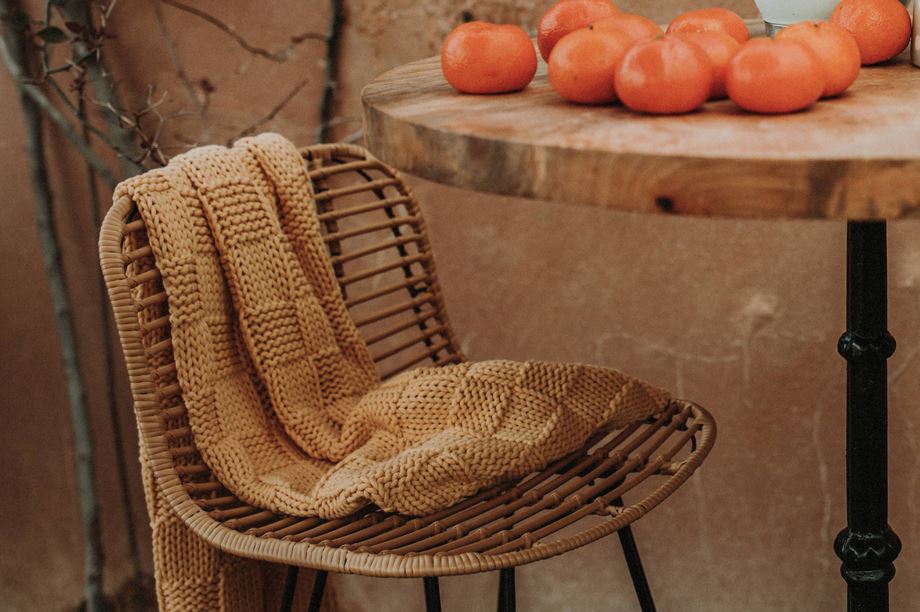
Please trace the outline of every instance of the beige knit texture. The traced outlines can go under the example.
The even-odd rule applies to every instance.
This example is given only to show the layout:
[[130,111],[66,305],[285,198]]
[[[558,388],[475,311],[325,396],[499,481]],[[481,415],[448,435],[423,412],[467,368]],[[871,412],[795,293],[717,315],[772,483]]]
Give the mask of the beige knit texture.
[[[162,612],[271,612],[279,609],[286,569],[281,565],[239,557],[218,550],[200,538],[177,516],[153,481],[153,471],[142,453],[141,458],[144,486],[151,526],[158,609]],[[294,609],[306,609],[313,578],[312,573],[302,571],[298,583]],[[334,612],[337,608],[333,584],[327,586],[322,608],[323,612]]]
[[664,392],[611,369],[576,364],[494,361],[415,369],[382,382],[344,304],[322,236],[305,163],[294,146],[278,135],[267,134],[239,141],[233,148],[203,147],[174,159],[168,166],[121,183],[115,196],[129,195],[142,215],[169,300],[171,332],[179,381],[198,449],[221,482],[247,503],[280,513],[334,518],[348,516],[369,503],[403,514],[419,515],[445,508],[487,486],[524,475],[581,446],[600,427],[623,425],[661,411],[670,397]]

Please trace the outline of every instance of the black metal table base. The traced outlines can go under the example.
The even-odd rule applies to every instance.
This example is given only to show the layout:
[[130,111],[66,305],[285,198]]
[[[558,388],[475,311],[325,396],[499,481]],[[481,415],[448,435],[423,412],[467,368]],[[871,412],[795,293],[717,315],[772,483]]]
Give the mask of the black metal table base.
[[497,612],[514,612],[516,608],[515,567],[500,570],[499,583],[499,590]]
[[901,542],[888,525],[888,455],[887,360],[895,351],[895,342],[887,328],[887,227],[885,222],[848,222],[847,257],[847,330],[840,339],[838,350],[847,361],[847,427],[846,440],[847,526],[836,538],[834,548],[842,562],[841,573],[848,585],[848,612],[883,612],[888,610],[888,584],[895,574],[894,562],[901,549]]

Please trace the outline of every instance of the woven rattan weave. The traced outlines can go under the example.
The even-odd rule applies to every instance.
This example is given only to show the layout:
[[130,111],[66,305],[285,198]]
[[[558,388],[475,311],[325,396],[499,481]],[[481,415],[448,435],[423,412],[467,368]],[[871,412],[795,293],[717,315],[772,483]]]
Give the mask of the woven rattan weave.
[[[146,235],[146,227],[129,200],[118,200],[105,220],[100,240],[101,259],[129,371],[145,461],[156,490],[176,517],[208,544],[232,555],[337,572],[396,577],[455,575],[511,567],[564,553],[625,527],[655,507],[685,482],[712,449],[716,426],[705,410],[688,402],[674,401],[658,416],[619,430],[598,433],[584,448],[525,478],[486,490],[446,510],[414,518],[385,513],[370,507],[349,517],[331,520],[287,516],[243,503],[219,482],[199,455],[188,421],[172,355],[168,299]],[[384,379],[423,363],[447,364],[465,361],[446,315],[421,211],[400,175],[358,146],[321,145],[301,150],[313,185],[325,240],[345,302]]]

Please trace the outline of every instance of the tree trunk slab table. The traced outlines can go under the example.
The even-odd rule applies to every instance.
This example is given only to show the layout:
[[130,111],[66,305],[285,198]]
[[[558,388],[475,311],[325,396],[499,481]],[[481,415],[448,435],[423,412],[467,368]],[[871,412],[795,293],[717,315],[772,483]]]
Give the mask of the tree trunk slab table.
[[842,561],[850,611],[888,610],[888,586],[901,545],[888,523],[887,432],[887,360],[896,348],[887,328],[887,221],[920,215],[920,72],[903,57],[883,66],[864,69],[850,93],[801,113],[779,116],[750,115],[727,101],[710,103],[701,111],[681,116],[654,117],[631,113],[621,106],[577,106],[562,101],[550,88],[543,62],[533,83],[523,92],[491,96],[459,95],[442,78],[438,57],[401,66],[377,78],[363,92],[367,146],[384,161],[429,180],[485,192],[637,212],[753,218],[826,218],[847,220],[847,328],[837,347],[847,362],[847,526],[836,538],[834,549]]

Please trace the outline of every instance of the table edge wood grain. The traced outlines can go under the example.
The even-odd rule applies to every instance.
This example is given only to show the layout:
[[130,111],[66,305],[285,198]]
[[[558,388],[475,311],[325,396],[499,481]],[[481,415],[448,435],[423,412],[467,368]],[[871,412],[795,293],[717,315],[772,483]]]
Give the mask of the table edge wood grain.
[[[429,58],[398,67],[373,80],[362,92],[366,146],[383,161],[426,179],[471,190],[541,200],[638,212],[749,218],[820,218],[862,220],[920,217],[920,73],[903,56],[885,66],[865,68],[850,94],[795,115],[766,117],[743,113],[727,101],[709,104],[703,111],[682,117],[651,117],[633,114],[621,107],[586,107],[561,103],[549,89],[543,63],[533,84],[523,92],[499,96],[467,96],[454,92],[441,77],[438,58]],[[632,135],[632,141],[616,138],[621,132]],[[748,142],[732,141],[733,133]]]

